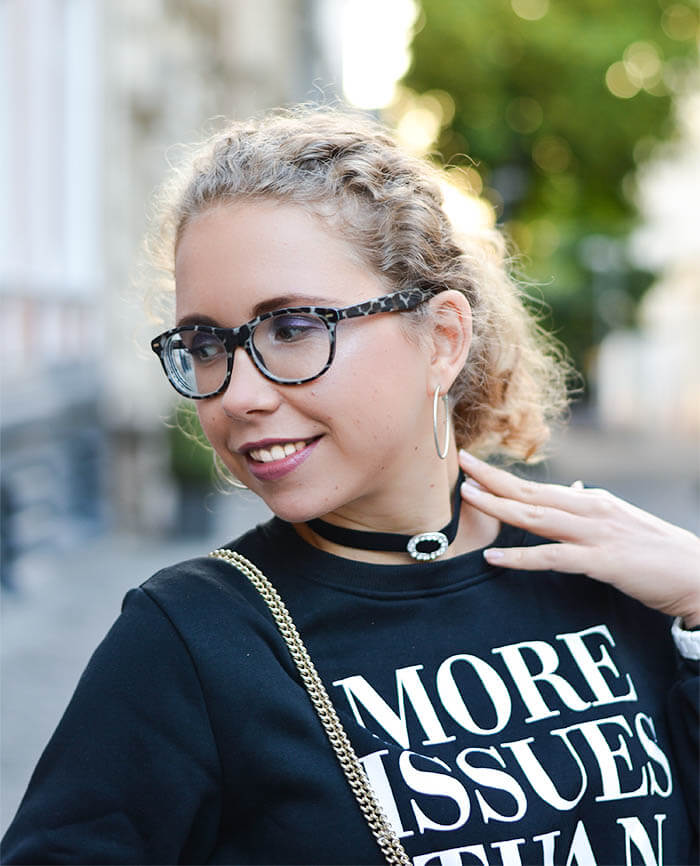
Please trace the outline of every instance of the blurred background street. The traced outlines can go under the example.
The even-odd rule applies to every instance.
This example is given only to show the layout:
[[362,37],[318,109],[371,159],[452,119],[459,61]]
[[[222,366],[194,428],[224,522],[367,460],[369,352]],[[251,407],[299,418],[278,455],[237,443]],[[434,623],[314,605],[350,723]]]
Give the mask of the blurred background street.
[[696,533],[700,527],[700,243],[700,10],[692,0],[609,1],[492,0],[448,3],[443,0],[30,0],[1,0],[0,5],[0,353],[1,406],[0,555],[2,633],[0,679],[0,833],[11,818],[34,764],[91,653],[119,611],[122,595],[160,567],[227,542],[267,513],[249,494],[219,495],[213,487],[210,456],[178,432],[184,415],[149,348],[149,338],[170,325],[166,303],[143,304],[158,279],[140,253],[154,190],[185,145],[222,122],[297,101],[343,101],[385,120],[408,150],[447,163],[444,202],[458,231],[472,235],[498,224],[509,240],[523,284],[545,326],[557,332],[586,380],[570,430],[557,438],[552,459],[535,474],[547,480],[602,486]]

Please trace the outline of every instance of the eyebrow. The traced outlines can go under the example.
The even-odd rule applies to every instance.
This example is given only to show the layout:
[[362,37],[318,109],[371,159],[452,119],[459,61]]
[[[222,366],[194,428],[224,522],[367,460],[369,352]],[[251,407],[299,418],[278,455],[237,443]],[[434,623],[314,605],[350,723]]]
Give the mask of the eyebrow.
[[[287,294],[278,296],[262,301],[254,306],[252,310],[252,319],[265,313],[290,307],[309,306],[319,306],[323,307],[336,306],[338,302],[330,300],[326,297],[300,294]],[[177,327],[193,325],[206,325],[214,327],[223,327],[220,322],[207,315],[197,313],[193,313],[182,317],[177,322]]]
[[289,307],[306,306],[331,306],[337,303],[321,296],[306,295],[297,293],[277,296],[258,303],[253,309],[253,313],[254,317],[269,312]]
[[215,327],[219,327],[219,323],[210,317],[202,314],[194,313],[180,318],[176,323],[176,327],[180,327],[194,325],[206,325]]

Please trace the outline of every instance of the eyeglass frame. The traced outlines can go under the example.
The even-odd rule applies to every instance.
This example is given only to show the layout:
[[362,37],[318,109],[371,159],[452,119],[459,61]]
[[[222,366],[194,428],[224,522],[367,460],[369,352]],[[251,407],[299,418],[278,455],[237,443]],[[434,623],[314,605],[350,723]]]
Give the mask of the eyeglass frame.
[[[176,391],[189,399],[208,399],[224,392],[229,385],[233,369],[234,353],[237,348],[244,348],[257,370],[268,380],[284,385],[300,385],[313,381],[323,375],[331,366],[336,354],[336,326],[342,320],[373,315],[386,312],[409,312],[432,298],[437,292],[433,290],[412,288],[373,298],[360,303],[341,308],[310,306],[291,307],[267,312],[235,328],[193,324],[174,327],[153,338],[151,348],[158,357],[168,380]],[[295,314],[315,314],[326,326],[329,336],[329,357],[324,367],[315,375],[302,379],[286,379],[276,376],[264,367],[252,342],[255,329],[260,323],[275,317]],[[166,366],[164,343],[171,337],[182,332],[199,332],[213,335],[220,339],[227,352],[227,373],[220,387],[206,394],[195,395],[182,390],[171,377]]]

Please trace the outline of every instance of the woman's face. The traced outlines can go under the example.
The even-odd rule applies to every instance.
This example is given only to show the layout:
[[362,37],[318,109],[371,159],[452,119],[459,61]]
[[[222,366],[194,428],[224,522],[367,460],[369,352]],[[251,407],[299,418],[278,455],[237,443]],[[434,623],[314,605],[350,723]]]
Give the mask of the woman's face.
[[[408,337],[396,312],[339,322],[335,360],[327,373],[304,385],[280,385],[262,376],[243,349],[236,349],[231,381],[225,393],[196,402],[200,421],[207,438],[230,471],[257,494],[283,519],[299,522],[334,511],[350,517],[390,508],[388,493],[397,487],[408,494],[408,481],[432,448],[432,388],[428,349],[422,342]],[[175,266],[177,319],[235,327],[267,310],[309,304],[339,308],[388,293],[393,289],[362,263],[352,247],[301,207],[268,201],[215,207],[194,219],[184,230],[177,249]]]

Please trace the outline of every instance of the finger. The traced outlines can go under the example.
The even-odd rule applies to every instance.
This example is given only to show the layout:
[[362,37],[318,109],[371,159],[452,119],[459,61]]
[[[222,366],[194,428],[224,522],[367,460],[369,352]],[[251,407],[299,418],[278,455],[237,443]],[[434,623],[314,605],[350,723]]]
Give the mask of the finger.
[[576,514],[584,514],[590,511],[591,505],[590,497],[582,495],[579,485],[568,487],[563,485],[542,483],[520,478],[511,473],[488,464],[461,450],[459,456],[461,466],[468,475],[494,494],[526,503],[532,503],[566,510]]
[[498,548],[491,548],[484,551],[484,557],[490,565],[521,570],[548,570],[574,574],[586,574],[586,563],[590,563],[590,549],[579,545],[563,543],[564,544],[545,544],[528,547]]
[[544,505],[532,501],[526,502],[495,495],[470,480],[461,485],[461,494],[464,499],[479,510],[509,524],[526,529],[537,535],[558,540],[579,541],[590,531],[589,522],[586,518],[563,509]]

